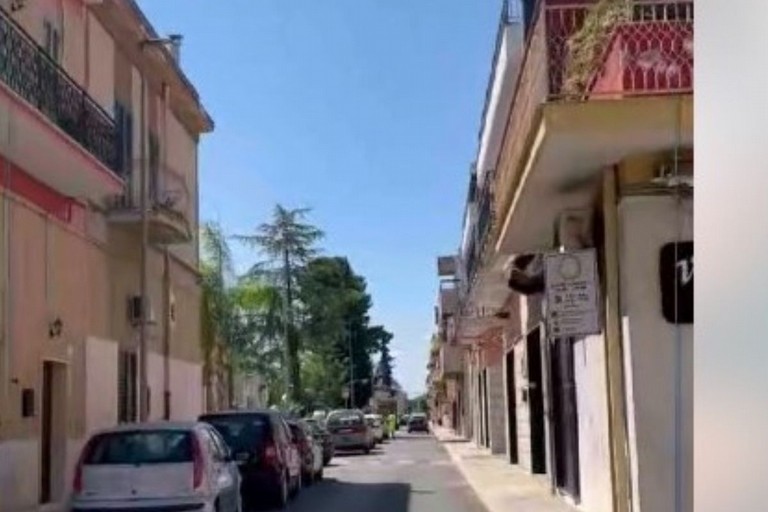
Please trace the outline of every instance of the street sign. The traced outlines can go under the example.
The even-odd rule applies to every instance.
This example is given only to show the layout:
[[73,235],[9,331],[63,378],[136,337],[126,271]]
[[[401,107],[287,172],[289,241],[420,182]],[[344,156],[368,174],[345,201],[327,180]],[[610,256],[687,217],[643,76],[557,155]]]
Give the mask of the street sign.
[[598,295],[599,285],[596,260],[596,253],[594,249],[586,249],[559,253],[550,253],[545,256],[546,314],[548,336],[553,338],[580,337],[601,333],[599,299]]

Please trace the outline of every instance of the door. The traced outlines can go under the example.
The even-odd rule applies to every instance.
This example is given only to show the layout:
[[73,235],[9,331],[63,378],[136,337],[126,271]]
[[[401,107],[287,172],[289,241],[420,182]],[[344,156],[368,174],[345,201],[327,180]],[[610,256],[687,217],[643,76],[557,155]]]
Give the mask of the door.
[[572,339],[559,339],[552,345],[551,356],[553,431],[555,453],[555,480],[558,488],[578,501],[580,494],[578,420],[574,364],[574,343]]
[[509,452],[508,450],[509,462],[512,464],[517,464],[519,460],[517,434],[517,399],[516,392],[515,369],[514,348],[505,355],[506,361],[505,369],[506,373],[506,390],[507,402],[508,422]]
[[67,431],[66,426],[66,365],[50,361],[44,361],[42,371],[42,384],[40,422],[40,468],[39,501],[44,504],[63,500],[65,491],[64,482]]
[[530,412],[530,419],[531,467],[532,473],[546,473],[546,439],[544,406],[542,361],[540,339],[540,329],[536,328],[527,335],[526,344],[528,368],[528,396]]

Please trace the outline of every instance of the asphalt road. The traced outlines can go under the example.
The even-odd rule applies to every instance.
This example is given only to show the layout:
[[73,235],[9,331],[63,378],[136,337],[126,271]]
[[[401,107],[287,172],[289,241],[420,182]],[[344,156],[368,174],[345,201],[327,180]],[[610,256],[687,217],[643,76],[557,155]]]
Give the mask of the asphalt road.
[[357,454],[338,454],[325,469],[325,480],[303,490],[287,509],[292,512],[487,512],[470,487],[452,463],[447,453],[431,435],[423,434],[409,435],[401,432],[394,441],[385,442],[369,455]]

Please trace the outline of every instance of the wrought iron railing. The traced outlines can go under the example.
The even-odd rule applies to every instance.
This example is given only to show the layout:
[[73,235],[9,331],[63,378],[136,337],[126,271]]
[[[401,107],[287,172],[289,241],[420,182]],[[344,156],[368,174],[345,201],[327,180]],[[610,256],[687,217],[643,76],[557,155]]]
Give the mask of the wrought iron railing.
[[116,150],[114,121],[34,40],[31,36],[0,7],[0,81],[29,103],[111,170],[115,171],[115,160]]
[[[149,206],[152,211],[162,214],[188,229],[190,225],[189,215],[190,209],[190,193],[183,175],[178,172],[167,169],[154,171],[149,170],[148,195]],[[140,210],[140,197],[137,189],[136,193],[127,185],[124,193],[114,196],[108,203],[108,208],[114,212]],[[143,167],[138,163],[130,167],[141,171]]]

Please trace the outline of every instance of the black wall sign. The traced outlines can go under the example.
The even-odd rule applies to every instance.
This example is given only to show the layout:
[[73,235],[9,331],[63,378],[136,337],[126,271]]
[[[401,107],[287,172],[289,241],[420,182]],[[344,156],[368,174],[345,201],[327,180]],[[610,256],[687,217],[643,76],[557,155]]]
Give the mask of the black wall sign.
[[669,243],[660,248],[660,274],[662,313],[664,317],[668,322],[676,324],[692,324],[694,308],[693,301],[693,241]]

